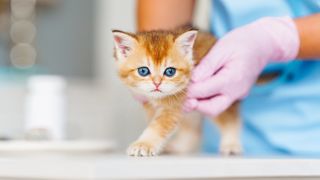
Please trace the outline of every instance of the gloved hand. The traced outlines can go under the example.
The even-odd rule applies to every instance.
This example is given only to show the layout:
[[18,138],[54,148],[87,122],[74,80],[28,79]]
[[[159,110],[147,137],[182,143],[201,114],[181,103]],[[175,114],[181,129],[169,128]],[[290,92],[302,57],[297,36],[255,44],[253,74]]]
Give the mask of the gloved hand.
[[197,110],[202,112],[208,115],[215,116],[227,109],[233,102],[246,96],[259,75],[265,66],[270,62],[283,62],[291,60],[295,58],[299,49],[299,35],[293,20],[288,17],[276,18],[269,17],[263,18],[245,26],[236,29],[228,33],[220,39],[193,71],[191,84],[188,89],[187,98],[184,108],[186,111]]

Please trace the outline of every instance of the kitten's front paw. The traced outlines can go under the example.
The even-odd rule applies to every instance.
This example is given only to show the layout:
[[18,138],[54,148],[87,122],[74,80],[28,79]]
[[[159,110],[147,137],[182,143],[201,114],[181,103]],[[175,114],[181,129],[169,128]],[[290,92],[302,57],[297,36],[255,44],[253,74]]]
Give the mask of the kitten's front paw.
[[132,145],[131,144],[127,150],[127,154],[130,156],[138,156],[142,157],[149,156],[155,156],[159,154],[159,151],[153,144],[145,142],[141,142],[137,141],[138,142],[134,142]]
[[226,156],[232,156],[241,155],[242,153],[242,147],[240,143],[234,142],[232,143],[225,143],[221,144],[220,151],[221,155]]

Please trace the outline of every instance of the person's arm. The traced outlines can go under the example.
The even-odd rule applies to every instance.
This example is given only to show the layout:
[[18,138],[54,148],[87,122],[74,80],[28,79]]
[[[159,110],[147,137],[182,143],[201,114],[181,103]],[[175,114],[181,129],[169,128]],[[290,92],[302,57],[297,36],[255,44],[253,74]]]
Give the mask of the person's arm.
[[195,0],[137,0],[137,31],[146,31],[158,29],[170,29],[174,28],[178,26],[184,25],[192,22]]
[[320,58],[320,14],[316,14],[308,16],[307,16],[295,19],[295,23],[297,27],[299,33],[300,39],[300,46],[298,56],[298,58],[305,59],[316,58]]

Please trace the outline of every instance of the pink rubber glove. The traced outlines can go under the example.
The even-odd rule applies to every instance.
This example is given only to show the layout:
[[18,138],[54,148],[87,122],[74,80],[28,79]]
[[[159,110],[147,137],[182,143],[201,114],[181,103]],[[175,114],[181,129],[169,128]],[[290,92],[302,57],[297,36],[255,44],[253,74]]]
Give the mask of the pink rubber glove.
[[208,115],[215,116],[225,110],[235,101],[241,99],[246,96],[259,75],[266,65],[270,62],[283,62],[291,60],[295,58],[298,52],[299,46],[299,36],[293,20],[288,17],[276,18],[269,17],[263,18],[245,26],[236,29],[230,32],[217,42],[217,43],[204,58],[198,66],[194,69],[192,77],[192,82],[188,89],[188,98],[184,107],[185,111],[198,110]]

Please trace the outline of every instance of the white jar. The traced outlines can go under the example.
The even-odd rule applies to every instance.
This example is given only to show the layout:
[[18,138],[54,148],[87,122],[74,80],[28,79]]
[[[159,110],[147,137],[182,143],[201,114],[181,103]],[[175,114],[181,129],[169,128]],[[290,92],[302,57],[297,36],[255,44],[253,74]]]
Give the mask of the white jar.
[[66,109],[66,97],[65,93],[66,83],[65,79],[59,76],[44,75],[32,76],[28,81],[28,94],[26,98],[25,129],[26,137],[29,139],[40,139],[61,140],[65,138]]

